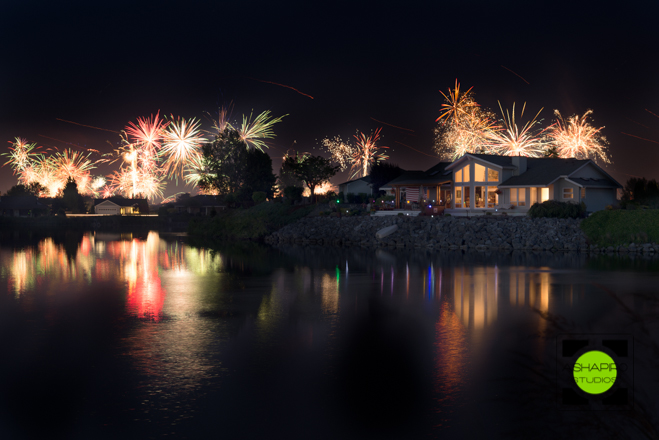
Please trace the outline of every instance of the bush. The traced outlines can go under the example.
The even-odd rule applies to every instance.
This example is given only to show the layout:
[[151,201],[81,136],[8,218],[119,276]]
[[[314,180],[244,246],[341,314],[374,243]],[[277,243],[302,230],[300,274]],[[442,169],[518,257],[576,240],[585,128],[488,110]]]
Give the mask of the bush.
[[343,192],[339,192],[337,197],[340,202],[344,202],[345,198],[344,200],[344,194]]
[[290,202],[298,202],[302,200],[302,196],[304,189],[301,187],[289,186],[284,189],[284,197]]
[[348,193],[347,196],[347,203],[351,204],[360,203],[356,201],[356,200],[358,196],[356,194],[352,193]]
[[358,196],[360,200],[356,203],[368,203],[370,198],[368,194],[366,193],[359,193]]
[[610,246],[627,245],[632,242],[637,244],[651,242],[659,242],[659,210],[637,210],[633,211],[625,210],[602,210],[594,213],[589,217],[581,222],[580,226],[586,235],[590,243],[600,246]]
[[580,218],[585,217],[585,207],[584,203],[578,204],[567,202],[561,202],[553,200],[549,200],[542,203],[536,203],[528,210],[528,215],[533,218]]
[[265,201],[267,197],[265,192],[261,191],[255,191],[252,195],[252,200],[257,204],[261,203]]

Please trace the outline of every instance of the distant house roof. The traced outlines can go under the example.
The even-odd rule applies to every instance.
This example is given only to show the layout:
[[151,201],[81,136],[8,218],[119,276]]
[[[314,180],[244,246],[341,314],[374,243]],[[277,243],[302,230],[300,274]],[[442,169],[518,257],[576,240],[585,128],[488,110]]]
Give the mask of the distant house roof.
[[4,196],[0,198],[0,210],[44,210],[48,209],[47,205],[40,202],[36,196]]
[[120,197],[113,196],[108,198],[102,199],[93,199],[93,206],[97,205],[104,202],[109,201],[121,207],[128,207],[137,205],[140,213],[149,213],[149,208],[147,199],[131,199]]
[[503,156],[487,154],[472,154],[470,153],[465,155],[453,162],[448,165],[447,168],[451,169],[468,158],[469,157],[480,159],[482,160],[504,168],[515,168],[512,162],[513,160],[513,156]]
[[338,184],[340,185],[344,185],[359,181],[362,181],[368,184],[372,183],[371,182],[371,177],[372,176],[368,175],[357,179],[355,179]]
[[195,206],[202,207],[215,207],[224,206],[219,202],[217,201],[217,197],[212,195],[198,195],[196,196],[183,198],[173,204],[176,207],[180,207],[187,206],[191,204]]
[[[388,187],[406,185],[412,185],[437,184],[452,182],[452,177],[444,175],[443,168],[439,166],[441,163],[427,171],[405,171],[402,175],[391,181],[386,183],[383,187]],[[432,175],[428,172],[432,170]]]
[[581,186],[618,188],[616,187],[623,187],[590,159],[582,160],[571,158],[564,159],[558,158],[527,158],[527,170],[523,173],[517,176],[512,176],[498,186],[506,187],[511,186],[548,186],[561,177],[568,177],[586,165],[591,165],[595,167],[609,179],[594,179],[570,178],[570,180]]

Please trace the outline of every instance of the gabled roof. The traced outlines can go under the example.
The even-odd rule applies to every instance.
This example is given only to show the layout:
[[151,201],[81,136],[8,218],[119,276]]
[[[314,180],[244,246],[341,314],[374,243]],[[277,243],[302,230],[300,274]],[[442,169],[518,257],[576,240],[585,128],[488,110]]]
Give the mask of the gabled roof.
[[562,176],[568,176],[592,161],[588,160],[547,158],[527,158],[527,170],[523,173],[519,175],[510,177],[498,186],[547,186]]
[[390,187],[393,185],[412,185],[435,184],[449,182],[452,180],[450,176],[444,176],[443,173],[437,173],[431,177],[426,171],[405,171],[402,175],[391,181],[386,183],[383,187]]
[[455,161],[445,168],[451,169],[455,168],[459,164],[465,161],[468,157],[479,159],[504,168],[515,168],[512,163],[513,156],[505,156],[485,154],[473,154],[469,153],[464,155],[460,158]]
[[94,199],[94,206],[95,206],[106,201],[109,201],[119,206],[124,207],[138,205],[141,209],[141,205],[147,200],[145,199],[129,199],[121,197],[116,197],[111,197],[104,199]]
[[338,184],[340,185],[344,185],[352,183],[358,181],[363,181],[368,184],[371,184],[371,176],[369,175],[356,179],[351,180]]
[[446,169],[451,163],[452,162],[439,162],[439,163],[427,170],[426,173],[429,176],[440,176],[446,173]]
[[615,188],[622,187],[618,182],[612,181],[608,179],[581,178],[571,178],[570,176],[569,180],[582,187],[587,188]]

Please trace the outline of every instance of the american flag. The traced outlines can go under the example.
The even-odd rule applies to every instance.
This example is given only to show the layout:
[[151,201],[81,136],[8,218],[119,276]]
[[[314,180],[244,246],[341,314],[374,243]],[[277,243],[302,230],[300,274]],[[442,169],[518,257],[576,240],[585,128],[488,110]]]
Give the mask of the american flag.
[[419,200],[419,187],[407,187],[405,188],[406,192],[406,200],[412,202],[418,202]]

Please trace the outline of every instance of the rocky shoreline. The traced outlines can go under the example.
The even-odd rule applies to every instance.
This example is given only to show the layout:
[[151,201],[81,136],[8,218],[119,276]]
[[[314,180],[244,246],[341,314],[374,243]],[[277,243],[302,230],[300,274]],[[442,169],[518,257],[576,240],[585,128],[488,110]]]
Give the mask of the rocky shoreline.
[[[516,250],[586,252],[659,254],[659,243],[632,244],[628,246],[600,247],[589,244],[585,235],[579,227],[581,220],[570,219],[488,216],[471,217],[418,217],[396,216],[378,217],[354,216],[341,218],[316,216],[303,218],[265,237],[265,242],[271,244],[287,244],[379,248],[407,248],[491,251],[492,250],[511,251]],[[384,228],[395,224],[398,230],[383,238],[376,238],[376,233]]]

